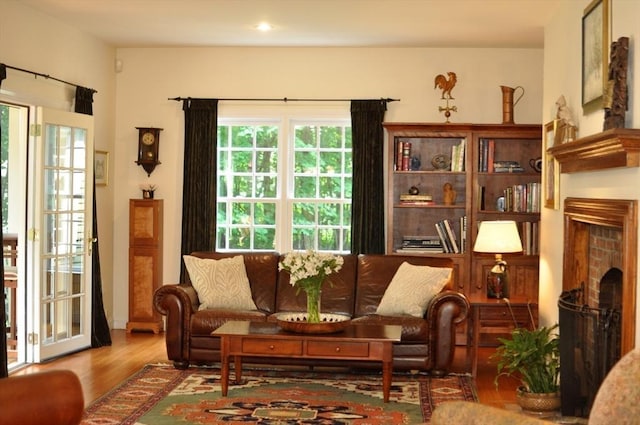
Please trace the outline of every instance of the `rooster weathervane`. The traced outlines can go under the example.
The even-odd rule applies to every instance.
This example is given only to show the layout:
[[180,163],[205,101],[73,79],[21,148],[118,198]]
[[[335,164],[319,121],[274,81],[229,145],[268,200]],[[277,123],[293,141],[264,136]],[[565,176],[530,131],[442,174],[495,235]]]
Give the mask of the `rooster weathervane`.
[[455,86],[457,82],[457,75],[453,72],[448,72],[447,74],[448,78],[441,74],[437,75],[435,78],[435,82],[434,89],[439,87],[442,91],[441,99],[443,99],[447,102],[445,107],[439,107],[439,112],[444,112],[446,119],[446,123],[450,123],[449,118],[451,116],[451,112],[457,112],[457,106],[449,106],[449,101],[454,99],[451,94],[451,92]]

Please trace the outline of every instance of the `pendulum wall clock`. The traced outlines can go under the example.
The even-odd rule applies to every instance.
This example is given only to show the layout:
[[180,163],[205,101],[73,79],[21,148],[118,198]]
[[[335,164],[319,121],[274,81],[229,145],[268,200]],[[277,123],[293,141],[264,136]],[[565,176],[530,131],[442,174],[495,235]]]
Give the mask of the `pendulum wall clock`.
[[159,139],[161,128],[135,127],[139,130],[138,145],[138,158],[136,162],[137,164],[142,166],[149,176],[158,164],[160,164],[159,157]]

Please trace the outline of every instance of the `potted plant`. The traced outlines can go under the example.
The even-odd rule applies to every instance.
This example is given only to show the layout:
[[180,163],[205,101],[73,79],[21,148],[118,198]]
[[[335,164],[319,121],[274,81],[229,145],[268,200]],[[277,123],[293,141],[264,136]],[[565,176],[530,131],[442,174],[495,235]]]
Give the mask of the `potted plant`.
[[517,328],[511,332],[511,338],[498,338],[501,344],[491,358],[498,359],[497,368],[498,374],[494,381],[497,386],[499,378],[503,376],[511,376],[520,380],[521,384],[517,390],[517,399],[522,409],[528,411],[543,412],[556,411],[560,406],[559,377],[560,364],[559,355],[559,338],[556,332],[558,325],[548,327],[542,327],[532,330],[524,328]]

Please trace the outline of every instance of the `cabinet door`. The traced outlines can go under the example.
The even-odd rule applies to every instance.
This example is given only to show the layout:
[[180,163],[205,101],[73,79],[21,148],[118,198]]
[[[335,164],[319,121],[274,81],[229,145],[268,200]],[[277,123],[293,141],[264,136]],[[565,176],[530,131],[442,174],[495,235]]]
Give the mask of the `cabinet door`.
[[131,246],[129,254],[129,322],[127,326],[127,330],[136,329],[151,329],[155,331],[159,330],[162,322],[160,316],[153,308],[153,297],[155,290],[159,287],[162,265],[162,260],[159,255],[158,250],[152,247],[136,246]]
[[159,245],[162,233],[162,224],[163,220],[162,213],[162,200],[130,199],[130,246]]
[[[538,298],[539,278],[539,256],[503,256],[507,263],[508,282],[507,283],[508,289],[506,297],[517,297],[537,302]],[[495,263],[495,259],[488,256],[475,259],[475,268],[474,279],[471,283],[471,290],[470,295],[486,296],[487,292],[487,277],[491,269]]]

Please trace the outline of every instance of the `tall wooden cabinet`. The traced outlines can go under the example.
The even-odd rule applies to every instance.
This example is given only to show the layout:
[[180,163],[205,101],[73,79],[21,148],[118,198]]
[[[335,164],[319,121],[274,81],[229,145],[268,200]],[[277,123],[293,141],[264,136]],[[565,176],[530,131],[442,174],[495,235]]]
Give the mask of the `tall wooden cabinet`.
[[162,283],[162,273],[163,251],[162,247],[163,217],[163,200],[147,199],[130,199],[129,220],[129,321],[126,327],[128,333],[134,330],[149,330],[159,334],[163,329],[163,323],[160,315],[153,309],[153,296],[155,291]]
[[[514,220],[518,223],[525,250],[522,254],[504,256],[509,265],[509,288],[511,296],[521,296],[538,301],[538,232],[541,201],[540,187],[541,173],[534,168],[536,159],[541,158],[542,126],[536,125],[385,123],[388,139],[387,253],[445,256],[453,258],[459,290],[469,296],[486,296],[486,275],[494,263],[493,255],[472,253],[479,222],[485,220]],[[424,240],[438,236],[436,224],[446,219],[457,244],[457,252],[434,253],[429,250],[405,249],[411,239]],[[449,187],[455,192],[455,202],[445,202],[451,199]],[[419,196],[410,196],[417,188]],[[495,168],[503,165],[508,168]]]

